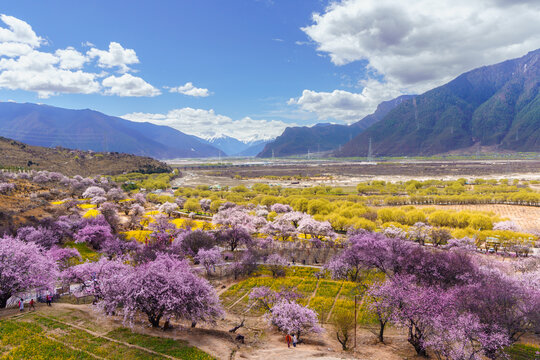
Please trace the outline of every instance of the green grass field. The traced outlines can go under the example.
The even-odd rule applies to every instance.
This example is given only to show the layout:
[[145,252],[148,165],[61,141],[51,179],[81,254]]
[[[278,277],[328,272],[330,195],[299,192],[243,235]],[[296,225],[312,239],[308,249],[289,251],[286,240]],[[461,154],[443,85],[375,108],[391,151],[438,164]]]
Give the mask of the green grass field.
[[83,329],[67,323],[56,318],[41,315],[39,312],[35,312],[0,321],[0,359],[97,359],[167,359],[167,356],[179,359],[210,360],[215,358],[183,341],[166,338],[157,337],[135,333],[126,328],[118,328],[99,336],[91,329],[87,329],[84,319],[79,318],[74,314],[68,314],[60,317],[79,321],[77,322],[83,324]]

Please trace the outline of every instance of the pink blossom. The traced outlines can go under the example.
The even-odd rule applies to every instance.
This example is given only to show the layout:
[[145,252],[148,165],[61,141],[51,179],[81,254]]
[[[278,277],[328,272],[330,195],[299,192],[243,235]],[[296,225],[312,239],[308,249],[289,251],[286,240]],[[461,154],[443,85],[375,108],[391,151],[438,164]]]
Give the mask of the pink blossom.
[[54,285],[57,275],[57,267],[53,259],[45,255],[43,249],[35,243],[27,243],[11,237],[2,237],[0,240],[0,308],[4,308],[7,302],[10,297],[26,291],[37,289],[51,289]]
[[288,334],[296,334],[299,339],[301,334],[312,333],[320,333],[324,331],[319,325],[317,314],[312,310],[295,302],[281,301],[272,307],[271,312],[269,315],[269,322],[277,327],[281,331]]

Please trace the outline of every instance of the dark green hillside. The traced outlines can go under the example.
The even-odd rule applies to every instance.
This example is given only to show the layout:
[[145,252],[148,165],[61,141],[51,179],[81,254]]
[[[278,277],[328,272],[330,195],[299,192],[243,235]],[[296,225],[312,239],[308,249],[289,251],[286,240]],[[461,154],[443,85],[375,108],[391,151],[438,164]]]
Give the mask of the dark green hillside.
[[494,146],[503,150],[526,151],[531,152],[540,151],[540,49],[528,54],[524,57],[477,69],[461,75],[447,84],[405,101],[387,114],[383,119],[360,134],[336,153],[340,156],[367,156],[370,138],[373,155],[386,156],[415,155],[432,155],[475,146]]

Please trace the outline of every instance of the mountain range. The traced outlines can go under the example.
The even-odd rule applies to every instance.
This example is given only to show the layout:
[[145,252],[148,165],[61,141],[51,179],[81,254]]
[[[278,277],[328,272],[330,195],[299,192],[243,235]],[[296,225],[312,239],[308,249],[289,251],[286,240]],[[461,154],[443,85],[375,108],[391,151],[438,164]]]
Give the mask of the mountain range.
[[221,151],[201,139],[166,126],[161,126],[143,122],[134,122],[87,109],[81,110],[74,110],[28,103],[0,102],[0,135],[9,138],[31,145],[47,147],[54,147],[59,146],[67,148],[103,152],[115,152],[126,153],[163,159],[218,156]]
[[373,156],[421,155],[441,154],[460,149],[474,149],[480,146],[492,147],[495,151],[502,150],[529,152],[540,152],[540,48],[520,58],[506,61],[494,65],[481,67],[465,73],[446,84],[404,101],[389,112],[384,118],[361,133],[335,153],[336,156],[367,156],[370,142]]
[[337,149],[351,140],[357,135],[380,120],[393,109],[404,101],[413,97],[409,95],[404,95],[391,100],[380,103],[375,112],[350,125],[344,125],[324,123],[319,124],[309,127],[289,127],[278,137],[273,141],[268,143],[264,148],[257,156],[266,158],[274,156],[278,157],[312,153],[317,153],[326,152]]
[[446,84],[419,95],[405,95],[379,104],[375,112],[350,125],[320,124],[310,127],[289,127],[275,140],[241,141],[225,135],[204,140],[169,127],[143,122],[134,122],[87,109],[75,110],[28,103],[0,102],[0,135],[31,145],[53,148],[58,146],[73,149],[125,153],[162,159],[231,156],[280,157],[318,152],[339,157],[360,157],[368,155],[371,147],[372,156],[406,156],[443,154],[456,151],[474,151],[479,147],[487,147],[496,151],[540,152],[540,48],[520,58],[472,70],[463,74]]
[[222,151],[221,156],[246,156],[244,157],[254,156],[258,154],[270,140],[260,140],[242,141],[232,137],[226,135],[217,136],[205,139],[205,142]]

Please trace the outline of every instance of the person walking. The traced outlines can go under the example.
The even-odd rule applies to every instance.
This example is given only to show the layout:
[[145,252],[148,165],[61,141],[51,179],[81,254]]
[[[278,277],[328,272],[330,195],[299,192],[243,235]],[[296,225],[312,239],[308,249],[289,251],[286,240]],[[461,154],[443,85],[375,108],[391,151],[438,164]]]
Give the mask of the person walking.
[[46,297],[46,302],[48,306],[51,306],[51,300],[52,300],[50,295],[48,294]]
[[292,339],[290,335],[290,334],[287,333],[286,337],[285,337],[288,347],[289,349],[291,344]]
[[293,346],[296,347],[298,340],[297,342],[297,337],[295,333],[292,338]]
[[35,303],[33,298],[32,298],[29,303],[30,308],[29,309],[30,311],[35,310],[33,311],[37,310],[35,308]]
[[24,302],[23,298],[20,298],[19,302],[18,305],[19,303],[19,308],[20,312],[23,312],[24,310]]

